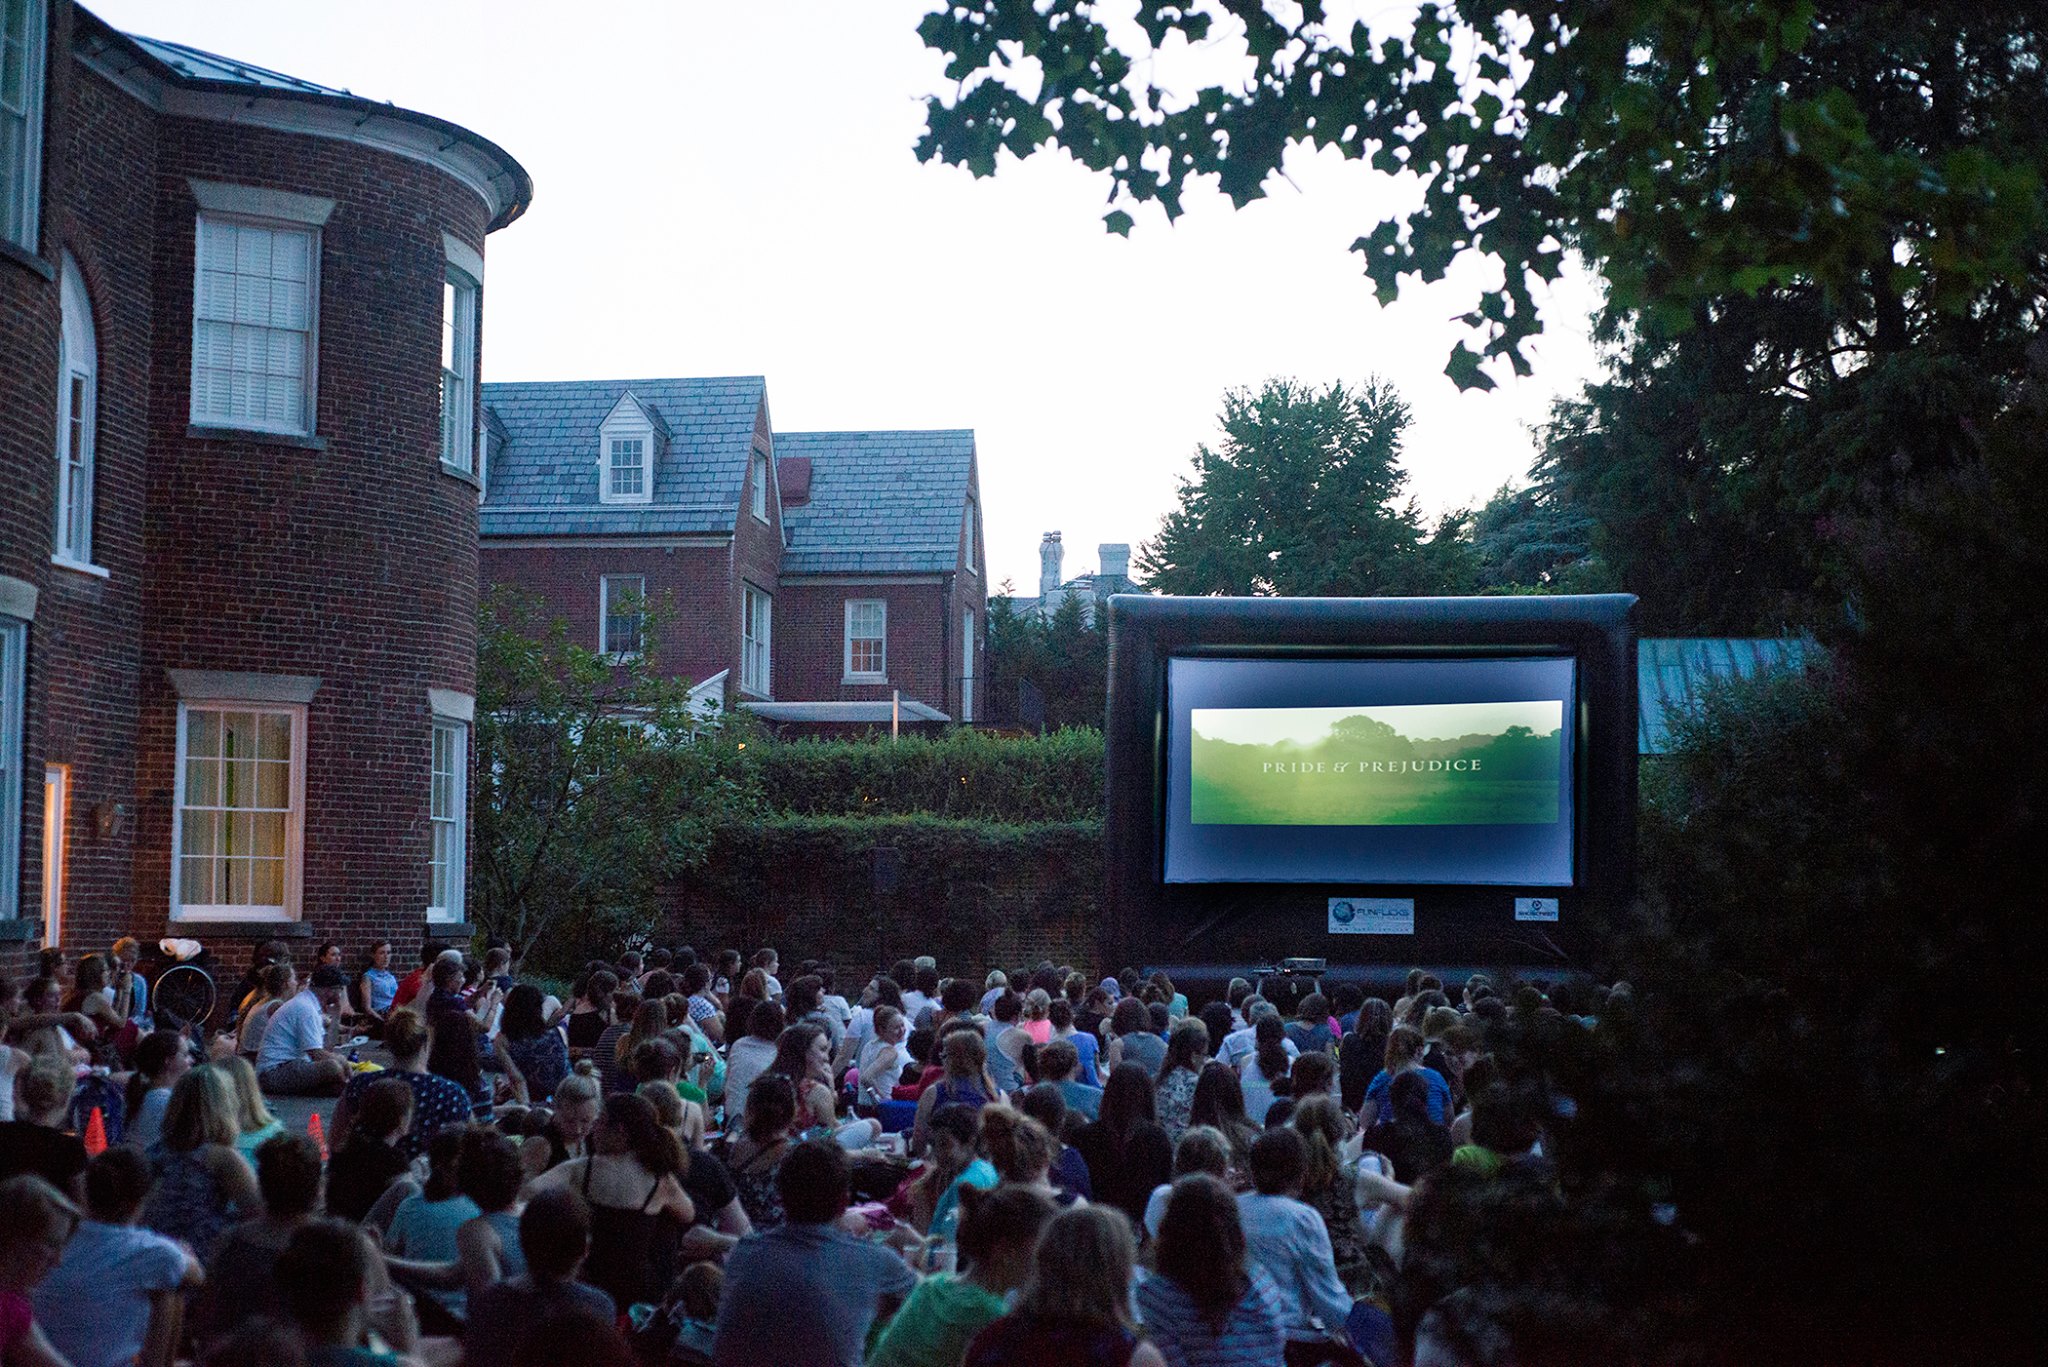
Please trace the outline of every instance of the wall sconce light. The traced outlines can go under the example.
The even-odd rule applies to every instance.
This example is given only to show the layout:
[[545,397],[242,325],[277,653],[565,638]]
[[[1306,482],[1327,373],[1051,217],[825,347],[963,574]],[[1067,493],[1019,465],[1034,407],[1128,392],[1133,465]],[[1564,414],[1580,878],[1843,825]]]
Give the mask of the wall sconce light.
[[102,839],[116,838],[124,832],[127,824],[128,812],[126,805],[112,799],[105,799],[95,805],[94,814],[97,834]]

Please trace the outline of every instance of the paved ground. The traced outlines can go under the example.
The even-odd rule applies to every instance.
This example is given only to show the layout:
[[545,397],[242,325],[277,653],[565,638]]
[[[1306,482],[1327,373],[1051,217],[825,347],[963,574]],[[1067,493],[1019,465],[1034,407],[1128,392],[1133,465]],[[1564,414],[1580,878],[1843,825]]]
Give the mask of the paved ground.
[[[289,1128],[301,1131],[307,1130],[311,1115],[318,1113],[321,1117],[323,1128],[330,1127],[336,1102],[335,1098],[266,1097],[266,1104],[272,1113]],[[359,1052],[362,1059],[390,1066],[390,1055],[380,1047],[365,1046]]]

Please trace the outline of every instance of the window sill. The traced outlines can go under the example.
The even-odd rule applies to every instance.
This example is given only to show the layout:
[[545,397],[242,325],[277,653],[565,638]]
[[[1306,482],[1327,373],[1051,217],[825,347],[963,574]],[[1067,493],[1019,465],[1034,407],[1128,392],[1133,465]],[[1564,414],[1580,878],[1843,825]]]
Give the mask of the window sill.
[[473,940],[478,932],[471,922],[463,920],[444,920],[428,915],[423,923],[432,938],[464,941]]
[[10,241],[0,239],[0,260],[11,261],[39,275],[48,281],[55,282],[57,274],[54,265],[43,257]]
[[324,451],[328,449],[326,441],[318,436],[272,432],[259,429],[190,425],[186,431],[186,439],[276,446],[313,451]]
[[889,682],[885,674],[847,674],[842,677],[842,686],[887,686]]
[[443,475],[467,484],[481,492],[483,487],[480,479],[474,472],[454,463],[443,460],[440,463],[440,470]]
[[91,563],[53,555],[51,559],[53,566],[102,579],[110,579],[112,573],[107,568]]
[[40,920],[21,918],[0,919],[0,943],[25,942],[39,940],[42,936],[43,927]]
[[175,914],[170,919],[167,933],[188,935],[200,939],[200,934],[233,938],[290,939],[312,939],[313,927],[305,922],[256,918],[238,919],[221,919],[201,917],[181,917]]

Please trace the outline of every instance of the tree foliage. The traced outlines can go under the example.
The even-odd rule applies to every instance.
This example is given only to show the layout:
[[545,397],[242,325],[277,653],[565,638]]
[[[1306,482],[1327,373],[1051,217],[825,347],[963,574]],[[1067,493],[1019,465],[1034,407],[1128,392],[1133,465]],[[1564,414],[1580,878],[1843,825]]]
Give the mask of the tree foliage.
[[1337,383],[1318,391],[1293,380],[1273,379],[1257,390],[1233,390],[1223,398],[1221,445],[1197,449],[1194,474],[1180,481],[1178,506],[1167,515],[1158,534],[1142,546],[1136,562],[1151,586],[1165,593],[1192,595],[1363,596],[1451,591],[1464,577],[1461,515],[1444,520],[1432,534],[1414,500],[1400,501],[1407,476],[1400,465],[1401,439],[1410,419],[1407,407],[1391,387],[1374,379],[1355,389]]
[[[1678,332],[1703,304],[1797,283],[1886,312],[1910,294],[1966,325],[1985,294],[2028,281],[2047,214],[2042,173],[2044,56],[2039,7],[2030,0],[1964,0],[1936,6],[1893,0],[1576,0],[1534,8],[1508,0],[1446,0],[1392,13],[1313,0],[1284,5],[1228,0],[1138,0],[1134,12],[1085,0],[955,0],[922,20],[923,42],[946,55],[955,93],[930,100],[919,155],[994,175],[1001,151],[1021,158],[1055,146],[1111,179],[1109,229],[1128,233],[1134,208],[1155,202],[1176,218],[1190,182],[1209,179],[1238,207],[1268,193],[1291,146],[1331,150],[1401,180],[1386,215],[1354,244],[1383,302],[1393,300],[1403,279],[1441,280],[1460,256],[1485,257],[1502,275],[1465,317],[1480,345],[1461,340],[1445,369],[1462,388],[1490,388],[1483,359],[1529,373],[1525,344],[1540,331],[1536,295],[1575,251],[1605,278],[1613,307]],[[1228,52],[1228,70],[1213,75],[1204,60]]]
[[614,944],[654,922],[660,885],[704,858],[714,825],[758,810],[758,784],[742,757],[751,729],[737,716],[710,725],[690,706],[687,683],[665,677],[649,665],[661,622],[650,615],[645,653],[623,664],[571,643],[564,622],[544,620],[532,602],[503,590],[486,598],[480,622],[471,917],[480,930],[525,948],[535,963],[575,962],[588,944]]
[[1008,592],[989,599],[987,651],[991,721],[1002,724],[1029,725],[1052,731],[1070,727],[1100,729],[1106,720],[1107,630],[1101,603],[1085,604],[1080,596],[1068,595],[1048,617],[1018,610]]

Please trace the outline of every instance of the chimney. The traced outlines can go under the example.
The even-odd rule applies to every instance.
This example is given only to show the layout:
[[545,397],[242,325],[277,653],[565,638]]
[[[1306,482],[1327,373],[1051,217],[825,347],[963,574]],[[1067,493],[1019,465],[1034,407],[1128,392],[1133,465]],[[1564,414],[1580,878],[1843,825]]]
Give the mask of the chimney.
[[1099,545],[1100,575],[1105,577],[1129,581],[1130,546],[1126,543],[1108,543]]
[[1063,548],[1060,531],[1046,532],[1040,544],[1041,571],[1040,588],[1040,598],[1049,599],[1056,597],[1063,578],[1062,570]]

